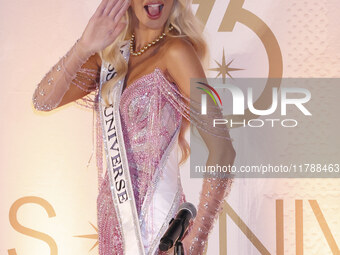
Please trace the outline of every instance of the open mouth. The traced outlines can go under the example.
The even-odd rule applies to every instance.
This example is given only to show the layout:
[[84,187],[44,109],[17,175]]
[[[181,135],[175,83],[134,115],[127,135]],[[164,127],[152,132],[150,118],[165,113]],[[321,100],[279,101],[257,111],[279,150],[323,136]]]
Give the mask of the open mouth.
[[164,4],[148,4],[150,5],[145,5],[144,8],[146,11],[149,17],[154,18],[159,17],[164,6]]

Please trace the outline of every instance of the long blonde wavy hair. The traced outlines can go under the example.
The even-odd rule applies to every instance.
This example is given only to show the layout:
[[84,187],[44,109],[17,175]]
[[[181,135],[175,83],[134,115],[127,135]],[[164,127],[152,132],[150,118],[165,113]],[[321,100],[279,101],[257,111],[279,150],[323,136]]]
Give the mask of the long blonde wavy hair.
[[[194,15],[191,8],[192,4],[192,0],[174,0],[173,6],[169,17],[164,28],[168,28],[171,24],[177,32],[176,34],[167,34],[168,37],[185,37],[192,45],[200,59],[204,70],[207,65],[209,60],[209,51],[208,46],[203,35],[204,26]],[[128,70],[128,65],[124,58],[120,52],[120,48],[127,39],[131,38],[133,32],[132,19],[132,10],[130,6],[124,18],[127,23],[126,27],[112,44],[99,53],[100,57],[105,61],[112,64],[115,68],[116,75],[110,80],[108,82],[104,83],[101,91],[101,95],[107,107],[110,105],[109,101],[112,90],[116,83],[118,81],[126,75]],[[181,159],[179,163],[181,165],[186,161],[190,154],[190,147],[185,138],[185,132],[190,125],[187,119],[182,118],[182,123],[179,135],[178,142],[181,149],[182,155]]]

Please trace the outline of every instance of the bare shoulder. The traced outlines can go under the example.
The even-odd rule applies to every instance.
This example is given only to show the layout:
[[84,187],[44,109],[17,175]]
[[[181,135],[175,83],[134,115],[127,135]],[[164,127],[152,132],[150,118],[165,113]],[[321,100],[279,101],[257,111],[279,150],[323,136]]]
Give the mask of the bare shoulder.
[[182,61],[188,60],[192,60],[193,61],[198,60],[198,56],[197,55],[194,47],[189,40],[185,37],[170,37],[167,42],[166,45],[166,53],[167,60],[172,61],[177,61],[182,58]]
[[182,36],[184,37],[168,37],[166,43],[166,47],[167,45],[168,49],[173,48],[171,49],[178,47],[179,49],[183,49],[183,48],[187,47],[187,49],[191,47],[193,47],[192,46],[189,40],[186,36]]
[[200,60],[194,47],[189,40],[183,37],[172,37],[168,39],[165,50],[166,67],[167,71],[175,81],[178,87],[185,93],[189,94],[190,80],[192,78],[206,77]]

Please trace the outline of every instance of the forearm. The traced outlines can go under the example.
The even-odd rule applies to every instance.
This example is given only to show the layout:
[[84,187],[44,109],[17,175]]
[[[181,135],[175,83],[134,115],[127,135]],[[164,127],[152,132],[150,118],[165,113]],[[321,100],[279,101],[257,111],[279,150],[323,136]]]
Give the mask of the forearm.
[[42,111],[49,111],[57,107],[65,94],[69,89],[72,82],[81,86],[82,82],[85,88],[87,84],[94,84],[90,81],[95,79],[97,71],[94,69],[82,70],[84,76],[83,78],[75,79],[82,66],[94,53],[86,50],[86,48],[81,44],[81,40],[78,40],[71,48],[50,70],[39,83],[34,91],[32,100],[35,109]]
[[[208,176],[203,179],[202,192],[201,190],[197,215],[194,221],[189,234],[191,241],[192,241],[189,250],[190,254],[194,254],[197,255],[203,252],[209,234],[214,226],[214,222],[218,215],[222,207],[224,199],[228,196],[233,180],[229,175],[224,175],[216,177]],[[209,155],[206,164],[207,168],[210,166],[216,166],[216,164],[223,166],[232,166],[234,162],[235,153],[232,149],[229,152],[223,155]]]

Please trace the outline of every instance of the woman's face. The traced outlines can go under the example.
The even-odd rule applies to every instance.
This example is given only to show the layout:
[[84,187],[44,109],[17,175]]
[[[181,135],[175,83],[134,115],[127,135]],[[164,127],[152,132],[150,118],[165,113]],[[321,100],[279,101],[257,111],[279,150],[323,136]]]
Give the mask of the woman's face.
[[132,10],[139,23],[151,29],[161,29],[169,18],[172,8],[173,4],[175,0],[132,0],[131,5]]

